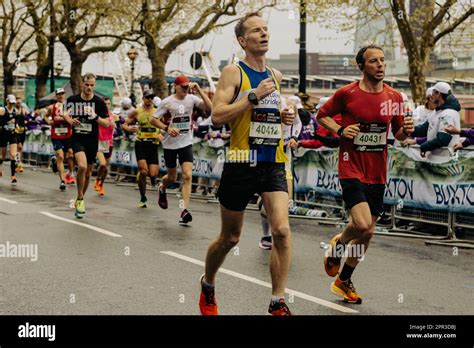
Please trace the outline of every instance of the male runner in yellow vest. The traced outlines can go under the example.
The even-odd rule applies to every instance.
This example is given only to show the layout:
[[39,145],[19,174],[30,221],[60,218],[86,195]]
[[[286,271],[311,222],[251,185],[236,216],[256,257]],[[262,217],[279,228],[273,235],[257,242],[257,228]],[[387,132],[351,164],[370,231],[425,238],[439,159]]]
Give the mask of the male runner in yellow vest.
[[[138,182],[141,198],[139,207],[143,208],[147,208],[146,187],[146,177],[149,176],[153,180],[158,174],[159,167],[158,160],[158,142],[164,138],[159,133],[157,128],[150,123],[156,111],[153,102],[154,94],[150,91],[146,91],[143,98],[143,106],[136,109],[131,113],[123,126],[124,131],[137,133],[137,138],[135,142],[135,152],[139,171]],[[131,126],[136,123],[139,125]]]
[[240,20],[235,29],[236,36],[246,55],[244,60],[235,65],[229,65],[225,67],[220,77],[213,104],[212,123],[217,126],[229,123],[231,130],[230,146],[226,156],[218,196],[221,206],[221,233],[209,247],[206,259],[205,273],[201,278],[200,310],[203,315],[217,315],[218,311],[214,292],[215,276],[229,251],[238,243],[242,228],[245,207],[256,192],[262,196],[273,236],[274,244],[270,258],[270,270],[272,281],[272,297],[268,312],[273,315],[291,315],[284,299],[285,287],[291,259],[291,241],[288,214],[288,191],[285,172],[285,163],[287,159],[283,147],[282,123],[291,125],[295,117],[295,109],[281,108],[280,84],[282,80],[282,73],[267,67],[265,55],[269,48],[269,35],[266,22],[256,13],[251,13]]

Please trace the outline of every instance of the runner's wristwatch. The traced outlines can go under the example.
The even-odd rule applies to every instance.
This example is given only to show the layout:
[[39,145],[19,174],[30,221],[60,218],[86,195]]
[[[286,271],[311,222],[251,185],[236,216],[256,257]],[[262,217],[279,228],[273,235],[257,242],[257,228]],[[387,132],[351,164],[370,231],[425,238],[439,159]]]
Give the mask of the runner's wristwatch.
[[248,99],[250,102],[251,103],[255,105],[258,105],[258,98],[254,91],[251,91],[248,95]]
[[343,126],[341,126],[337,132],[337,134],[341,137],[343,137],[343,130],[346,128]]

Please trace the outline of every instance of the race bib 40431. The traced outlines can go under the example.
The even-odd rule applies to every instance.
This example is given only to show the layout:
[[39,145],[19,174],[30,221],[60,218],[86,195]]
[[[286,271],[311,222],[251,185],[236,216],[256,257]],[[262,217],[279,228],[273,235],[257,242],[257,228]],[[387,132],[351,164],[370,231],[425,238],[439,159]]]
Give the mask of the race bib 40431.
[[386,123],[361,123],[360,131],[354,139],[354,147],[355,151],[362,152],[381,152],[385,150],[387,143],[387,127]]
[[259,109],[254,109],[252,115],[250,126],[249,137],[249,144],[254,145],[262,145],[277,146],[282,136],[282,132],[281,119],[279,111],[275,110],[270,111]]

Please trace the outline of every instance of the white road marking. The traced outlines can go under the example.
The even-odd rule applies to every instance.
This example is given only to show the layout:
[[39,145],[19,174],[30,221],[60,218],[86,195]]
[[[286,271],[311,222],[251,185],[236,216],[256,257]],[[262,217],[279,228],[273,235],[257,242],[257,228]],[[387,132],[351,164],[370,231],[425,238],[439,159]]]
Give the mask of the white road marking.
[[48,212],[39,212],[42,214],[55,219],[66,222],[84,227],[95,231],[112,237],[122,237],[121,235],[111,232],[101,228],[97,227],[84,223],[64,218]]
[[18,202],[4,198],[1,198],[0,196],[0,201],[2,201],[12,204],[18,204]]
[[[301,292],[286,288],[285,292],[289,294],[321,305],[341,312],[348,313],[359,313],[358,311],[315,297],[310,295],[305,294]],[[271,289],[272,287],[270,283],[236,272],[223,268],[219,268],[219,272],[260,285]],[[161,253],[201,266],[205,266],[204,262],[193,258],[170,251],[162,251]]]

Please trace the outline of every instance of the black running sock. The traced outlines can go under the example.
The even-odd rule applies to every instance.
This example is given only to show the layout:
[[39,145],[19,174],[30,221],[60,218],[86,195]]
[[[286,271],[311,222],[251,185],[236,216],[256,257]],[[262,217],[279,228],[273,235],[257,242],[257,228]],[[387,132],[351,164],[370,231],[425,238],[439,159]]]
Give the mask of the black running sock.
[[16,162],[13,158],[10,162],[11,168],[11,176],[15,176],[16,168]]
[[336,246],[341,245],[342,245],[342,246],[344,249],[346,245],[342,243],[340,238],[339,238],[336,243]]
[[156,184],[156,178],[157,177],[154,176],[150,177],[150,181],[152,186],[155,186]]
[[145,195],[141,195],[141,202],[143,202],[147,201],[147,199]]
[[341,281],[345,281],[351,278],[352,274],[355,269],[355,267],[353,267],[345,263],[339,277]]

